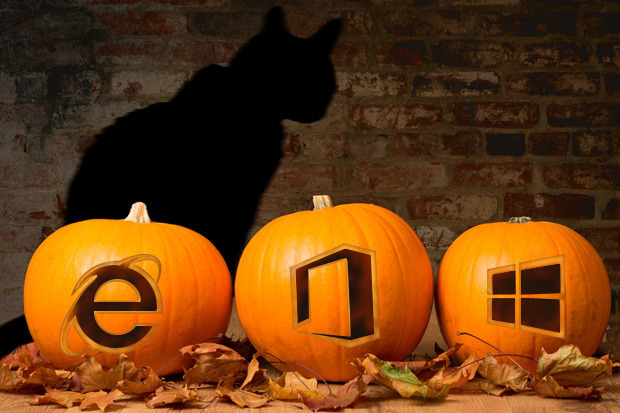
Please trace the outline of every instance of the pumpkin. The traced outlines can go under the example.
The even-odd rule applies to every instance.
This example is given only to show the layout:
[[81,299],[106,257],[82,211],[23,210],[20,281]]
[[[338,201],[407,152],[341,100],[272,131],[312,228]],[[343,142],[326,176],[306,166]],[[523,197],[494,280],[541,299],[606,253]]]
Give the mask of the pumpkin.
[[[434,282],[429,258],[421,241],[407,223],[391,211],[375,205],[357,203],[334,206],[330,197],[314,196],[314,210],[297,212],[277,218],[260,229],[247,245],[242,254],[235,279],[235,301],[240,321],[250,341],[258,351],[264,351],[267,359],[283,369],[294,368],[302,373],[333,381],[345,381],[355,376],[355,370],[348,364],[352,359],[371,353],[388,360],[402,360],[414,350],[424,334],[431,311]],[[296,363],[286,367],[281,362]]]
[[232,285],[225,261],[213,245],[201,235],[182,226],[151,222],[144,203],[135,203],[126,220],[94,219],[69,224],[55,231],[41,243],[34,253],[27,269],[24,290],[24,311],[29,330],[42,355],[58,367],[70,368],[81,362],[81,355],[100,354],[96,357],[103,366],[111,367],[120,353],[126,353],[138,367],[149,366],[163,375],[182,372],[182,362],[178,350],[183,346],[200,342],[225,332],[229,321],[232,303]]
[[[436,309],[441,331],[447,344],[451,346],[458,342],[465,344],[456,354],[461,361],[477,351],[479,355],[507,353],[538,359],[543,348],[550,354],[565,344],[576,344],[584,355],[593,355],[605,332],[610,314],[611,300],[609,280],[604,265],[594,248],[580,235],[566,226],[549,222],[535,222],[526,217],[511,218],[509,222],[488,223],[476,226],[462,233],[448,249],[441,263],[437,280]],[[515,362],[534,373],[536,361],[514,356],[511,360],[504,356],[497,359],[501,362],[510,363]],[[490,346],[468,335],[458,335],[460,331],[472,334],[497,348]]]

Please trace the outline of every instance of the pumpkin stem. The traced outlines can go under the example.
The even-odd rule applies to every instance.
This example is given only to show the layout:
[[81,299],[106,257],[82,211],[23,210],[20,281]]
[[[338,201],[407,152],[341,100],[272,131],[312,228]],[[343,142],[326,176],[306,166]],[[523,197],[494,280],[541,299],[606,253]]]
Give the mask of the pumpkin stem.
[[145,204],[141,202],[135,202],[132,206],[128,216],[125,219],[125,221],[130,221],[138,223],[150,223],[152,222],[148,214],[147,209]]
[[531,219],[532,218],[523,216],[524,217],[511,217],[508,222],[511,223],[526,223],[531,221]]
[[334,207],[334,205],[332,201],[330,196],[326,195],[316,195],[314,196],[313,197],[313,203],[314,207],[313,211],[316,211],[322,209],[326,207]]

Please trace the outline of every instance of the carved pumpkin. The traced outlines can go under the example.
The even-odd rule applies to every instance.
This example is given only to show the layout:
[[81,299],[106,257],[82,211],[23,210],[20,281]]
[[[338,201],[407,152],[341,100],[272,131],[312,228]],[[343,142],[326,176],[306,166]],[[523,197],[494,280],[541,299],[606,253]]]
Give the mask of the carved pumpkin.
[[355,376],[355,371],[347,362],[370,352],[383,359],[400,360],[409,355],[421,340],[429,319],[433,295],[433,277],[429,258],[423,245],[412,229],[397,215],[381,207],[368,204],[347,204],[334,207],[329,196],[314,197],[315,209],[291,214],[275,219],[262,228],[250,241],[242,254],[235,281],[235,299],[240,321],[252,344],[259,350],[266,350],[268,360],[278,363],[282,361],[297,363],[294,367],[303,374],[315,374],[332,381],[343,381]]
[[[552,222],[534,222],[524,217],[513,218],[508,222],[483,224],[470,229],[457,238],[447,251],[441,263],[437,282],[436,307],[440,328],[448,346],[460,341],[465,344],[457,354],[462,361],[476,350],[481,357],[487,353],[500,354],[497,350],[467,335],[456,336],[459,331],[474,334],[508,354],[516,354],[538,358],[543,347],[548,353],[555,352],[562,344],[576,344],[584,355],[592,355],[603,337],[610,314],[610,285],[604,265],[594,248],[580,235],[567,227]],[[520,365],[535,372],[536,363],[527,359],[512,357]],[[506,357],[499,357],[498,362],[512,362]]]
[[139,366],[150,366],[164,375],[181,371],[181,360],[177,356],[181,347],[208,339],[226,331],[230,315],[232,302],[232,287],[227,267],[221,255],[207,239],[195,232],[180,226],[151,222],[144,204],[136,202],[125,220],[94,219],[69,224],[52,233],[36,250],[28,266],[24,289],[24,310],[29,329],[42,354],[58,367],[69,368],[79,363],[83,354],[91,355],[103,352],[96,358],[105,366],[111,367],[119,353],[125,353]]

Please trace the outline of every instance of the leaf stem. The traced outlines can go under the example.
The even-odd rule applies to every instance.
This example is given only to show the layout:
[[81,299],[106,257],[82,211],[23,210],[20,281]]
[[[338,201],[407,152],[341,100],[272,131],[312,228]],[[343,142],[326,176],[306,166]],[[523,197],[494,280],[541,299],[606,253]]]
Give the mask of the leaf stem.
[[[467,335],[472,337],[484,343],[498,351],[510,359],[515,365],[522,369],[523,369],[523,367],[508,355],[502,351],[502,350],[482,339],[470,333],[466,332],[457,332],[457,336],[463,335]],[[537,362],[539,360],[530,358],[531,359]]]

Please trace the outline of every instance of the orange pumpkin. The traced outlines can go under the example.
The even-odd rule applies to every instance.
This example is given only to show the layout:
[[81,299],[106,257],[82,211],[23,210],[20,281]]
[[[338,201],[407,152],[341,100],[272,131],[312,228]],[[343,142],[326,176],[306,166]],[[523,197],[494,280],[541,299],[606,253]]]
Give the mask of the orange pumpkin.
[[235,299],[240,321],[252,344],[259,350],[266,350],[268,360],[278,363],[282,361],[297,363],[294,368],[305,374],[316,375],[332,381],[343,381],[355,376],[355,371],[347,362],[370,352],[383,359],[400,360],[409,355],[421,340],[429,319],[433,296],[433,277],[429,258],[423,245],[412,229],[397,215],[382,207],[362,203],[334,206],[328,196],[314,197],[315,209],[291,214],[275,219],[262,228],[249,242],[241,257],[235,281]]
[[[563,344],[576,344],[585,356],[593,354],[604,335],[610,314],[610,285],[604,265],[594,248],[580,235],[567,227],[552,222],[534,222],[524,216],[504,222],[479,225],[464,232],[448,249],[441,263],[437,282],[436,307],[440,327],[447,344],[451,346],[458,342],[465,344],[457,354],[462,361],[475,351],[483,357],[487,352],[499,354],[497,350],[467,335],[456,336],[459,331],[474,334],[507,354],[516,354],[538,358],[543,347],[548,353],[554,352]],[[513,356],[514,361],[535,372],[536,362]],[[512,362],[505,357],[499,357],[499,362]]]
[[24,289],[24,310],[29,329],[42,354],[58,367],[69,368],[81,362],[81,355],[103,353],[96,357],[105,366],[111,367],[119,353],[125,353],[139,366],[148,366],[160,371],[160,375],[176,373],[182,370],[178,351],[181,347],[208,339],[226,331],[230,316],[232,301],[232,286],[228,269],[221,255],[209,241],[199,234],[181,226],[151,222],[144,204],[136,202],[126,220],[93,219],[67,225],[52,233],[36,250],[28,266]]

